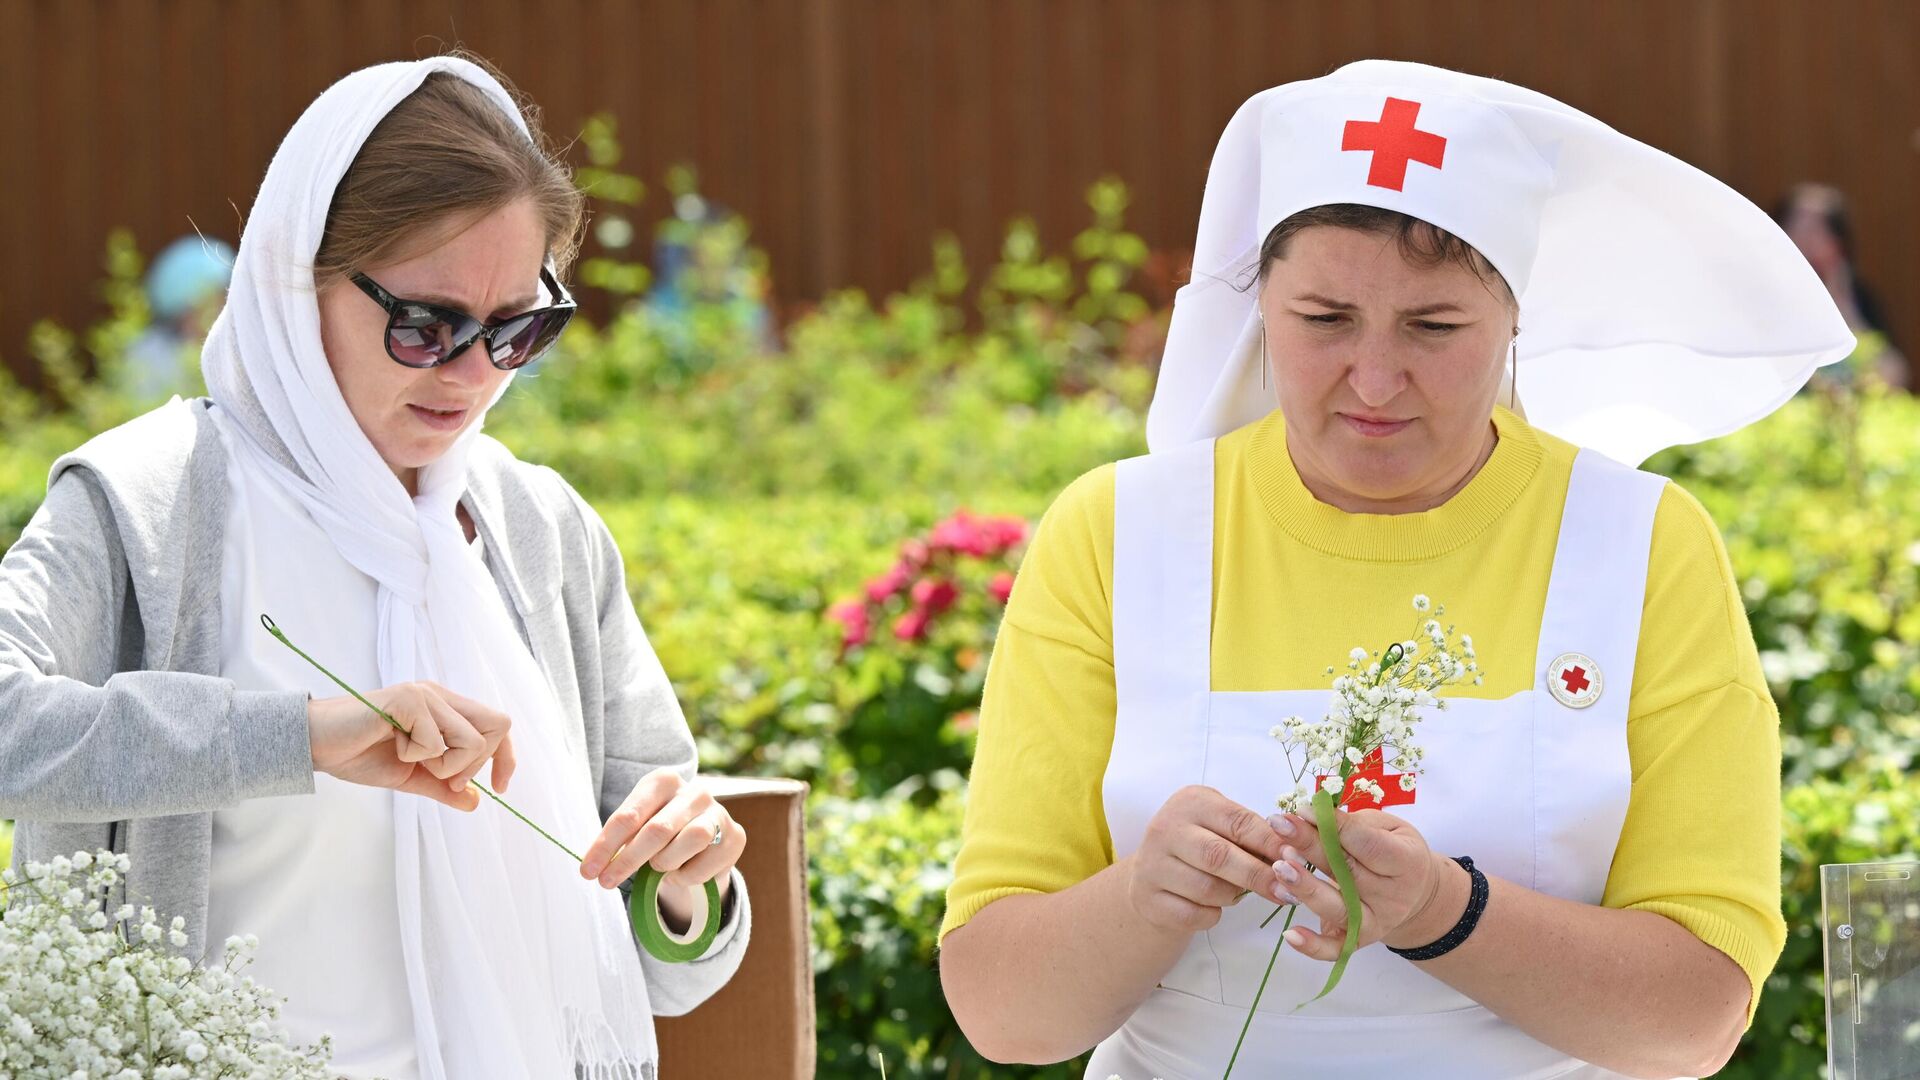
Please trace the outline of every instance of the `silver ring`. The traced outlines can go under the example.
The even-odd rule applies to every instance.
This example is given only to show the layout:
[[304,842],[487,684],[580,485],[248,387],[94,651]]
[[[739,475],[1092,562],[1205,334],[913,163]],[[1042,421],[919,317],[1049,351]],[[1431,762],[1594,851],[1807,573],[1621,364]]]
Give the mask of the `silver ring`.
[[722,843],[724,826],[721,821],[716,821],[714,825],[714,832],[709,847],[717,847]]

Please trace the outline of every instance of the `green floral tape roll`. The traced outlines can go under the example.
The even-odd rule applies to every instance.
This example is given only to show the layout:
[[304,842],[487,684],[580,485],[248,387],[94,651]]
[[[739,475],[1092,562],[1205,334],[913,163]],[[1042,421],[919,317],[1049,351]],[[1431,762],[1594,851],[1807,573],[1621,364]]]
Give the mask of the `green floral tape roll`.
[[665,962],[682,963],[694,960],[704,955],[717,937],[723,911],[716,880],[709,880],[704,885],[704,913],[696,912],[687,935],[675,935],[661,922],[658,894],[664,875],[649,864],[640,868],[629,902],[629,919],[638,940],[651,955]]

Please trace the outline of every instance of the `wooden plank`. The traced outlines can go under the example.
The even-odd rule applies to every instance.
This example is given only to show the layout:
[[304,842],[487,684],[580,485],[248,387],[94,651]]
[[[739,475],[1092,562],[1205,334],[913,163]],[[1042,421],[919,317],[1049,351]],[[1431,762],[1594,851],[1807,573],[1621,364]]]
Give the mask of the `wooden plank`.
[[553,137],[565,143],[594,110],[616,113],[632,170],[655,188],[641,227],[666,210],[657,185],[669,163],[695,163],[709,192],[746,213],[772,255],[783,298],[803,299],[846,284],[891,291],[925,272],[930,235],[946,227],[959,234],[976,269],[993,261],[1007,219],[1031,213],[1052,245],[1064,242],[1087,220],[1081,194],[1098,175],[1118,173],[1136,193],[1130,220],[1155,249],[1179,252],[1190,246],[1206,166],[1222,125],[1251,92],[1376,54],[1445,63],[1535,86],[1711,171],[1760,203],[1798,179],[1828,179],[1853,197],[1863,274],[1876,283],[1910,350],[1920,350],[1920,266],[1902,257],[1920,242],[1920,6],[1901,0],[1858,0],[1838,8],[1807,0],[1702,0],[1678,13],[1664,0],[1545,5],[1525,0],[900,0],[493,0],[293,0],[269,5],[227,0],[75,0],[62,4],[0,0],[0,35],[44,46],[17,51],[0,70],[0,91],[14,107],[0,122],[0,144],[24,148],[0,164],[8,204],[0,209],[0,357],[17,366],[27,323],[45,314],[75,325],[96,317],[100,248],[110,226],[128,225],[149,252],[193,223],[231,240],[275,148],[295,117],[325,85],[364,63],[432,54],[459,42],[492,59],[541,105]]

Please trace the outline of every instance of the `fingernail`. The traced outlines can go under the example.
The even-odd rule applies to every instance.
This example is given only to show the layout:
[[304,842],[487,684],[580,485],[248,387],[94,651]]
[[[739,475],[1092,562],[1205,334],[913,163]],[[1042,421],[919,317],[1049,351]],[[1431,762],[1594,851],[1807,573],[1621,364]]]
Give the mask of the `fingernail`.
[[1288,890],[1281,888],[1276,891],[1275,902],[1283,906],[1288,905],[1297,905],[1299,900]]
[[1286,860],[1274,864],[1275,871],[1286,881],[1290,883],[1297,883],[1301,875]]
[[1295,927],[1286,931],[1283,937],[1290,946],[1298,948],[1304,943],[1304,933]]
[[582,865],[581,871],[582,877],[590,879],[598,877],[604,868],[603,864],[596,861],[588,861]]
[[1291,819],[1284,815],[1276,815],[1275,819],[1270,819],[1276,831],[1283,835],[1292,835],[1296,832],[1296,828]]

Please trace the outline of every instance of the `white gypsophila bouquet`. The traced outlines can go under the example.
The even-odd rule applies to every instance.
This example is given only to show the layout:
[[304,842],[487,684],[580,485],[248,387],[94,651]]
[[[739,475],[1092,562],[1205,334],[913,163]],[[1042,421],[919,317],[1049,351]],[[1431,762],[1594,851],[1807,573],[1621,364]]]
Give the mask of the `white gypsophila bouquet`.
[[204,968],[161,947],[184,948],[189,939],[178,916],[164,928],[153,908],[122,905],[110,916],[105,909],[107,892],[128,872],[128,857],[105,850],[26,864],[24,876],[10,869],[0,873],[5,903],[0,923],[0,1077],[15,1080],[211,1080],[326,1080],[331,1040],[303,1049],[291,1048],[278,1024],[280,998],[242,973],[258,944],[252,936],[228,938],[220,965]]
[[[1448,703],[1436,694],[1449,685],[1484,682],[1471,637],[1442,622],[1446,611],[1423,594],[1412,598],[1417,635],[1373,653],[1359,646],[1351,651],[1346,671],[1333,680],[1334,700],[1325,717],[1313,723],[1295,715],[1274,726],[1269,733],[1282,744],[1292,774],[1293,788],[1276,800],[1282,812],[1313,816],[1328,863],[1326,869],[1339,887],[1347,915],[1344,945],[1315,1001],[1331,992],[1341,979],[1360,937],[1362,910],[1356,884],[1339,838],[1337,812],[1411,803],[1425,755],[1414,734],[1424,710],[1446,711]],[[1222,1080],[1229,1078],[1284,939],[1278,940]],[[1291,905],[1282,933],[1289,927],[1298,905]]]
[[[1283,744],[1296,786],[1277,801],[1286,813],[1303,813],[1317,792],[1337,798],[1341,810],[1384,805],[1389,796],[1382,782],[1388,767],[1398,774],[1394,782],[1403,793],[1415,790],[1425,752],[1413,739],[1421,709],[1447,710],[1447,703],[1436,696],[1444,686],[1469,681],[1478,686],[1483,681],[1470,635],[1453,640],[1456,628],[1439,622],[1446,612],[1423,594],[1413,597],[1420,640],[1413,637],[1374,654],[1357,647],[1351,652],[1346,674],[1333,679],[1334,702],[1325,718],[1311,723],[1298,716],[1286,718],[1269,733]],[[1315,784],[1300,786],[1308,775],[1316,778]],[[1385,755],[1390,748],[1395,756],[1389,763]]]

